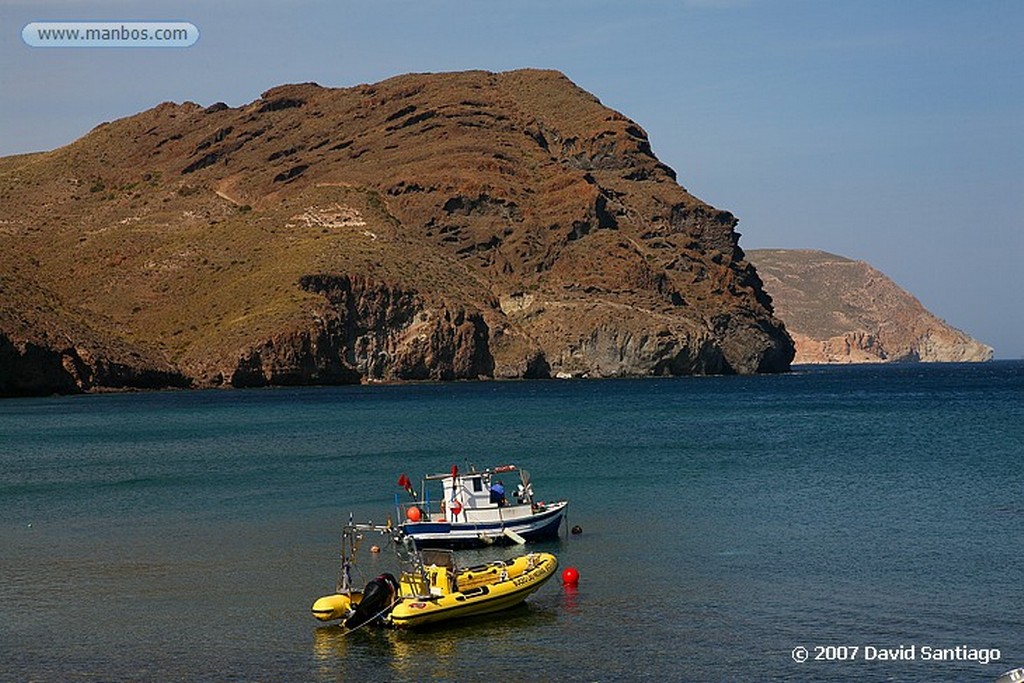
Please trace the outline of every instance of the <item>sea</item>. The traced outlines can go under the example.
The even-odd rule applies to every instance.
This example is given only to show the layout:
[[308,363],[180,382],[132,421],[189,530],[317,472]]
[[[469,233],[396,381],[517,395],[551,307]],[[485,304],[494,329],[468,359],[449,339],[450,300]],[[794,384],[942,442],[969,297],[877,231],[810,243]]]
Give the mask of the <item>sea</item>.
[[[992,363],[801,367],[782,375],[642,379],[486,382],[110,394],[0,400],[0,680],[5,681],[893,681],[992,681],[1024,664],[1024,360]],[[453,463],[463,469],[515,464],[530,471],[539,500],[571,500],[562,537],[530,547],[554,553],[581,577],[574,587],[554,578],[517,609],[419,632],[326,627],[311,617],[310,603],[336,587],[341,526],[348,520],[382,522],[393,516],[398,477],[449,471]],[[358,560],[356,576],[369,581],[394,559],[385,551]],[[523,552],[517,547],[464,552],[463,566]]]

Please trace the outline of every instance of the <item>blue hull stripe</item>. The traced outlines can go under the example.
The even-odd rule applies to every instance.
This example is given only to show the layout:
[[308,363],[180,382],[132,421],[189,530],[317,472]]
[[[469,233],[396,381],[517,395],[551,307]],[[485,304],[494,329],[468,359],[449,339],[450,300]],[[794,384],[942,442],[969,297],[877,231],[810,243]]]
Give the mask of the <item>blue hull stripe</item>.
[[563,506],[531,517],[512,522],[466,523],[428,522],[407,522],[401,526],[405,533],[418,540],[434,542],[454,542],[461,543],[477,541],[480,534],[489,534],[500,535],[504,529],[509,529],[521,535],[527,540],[556,535],[567,506]]

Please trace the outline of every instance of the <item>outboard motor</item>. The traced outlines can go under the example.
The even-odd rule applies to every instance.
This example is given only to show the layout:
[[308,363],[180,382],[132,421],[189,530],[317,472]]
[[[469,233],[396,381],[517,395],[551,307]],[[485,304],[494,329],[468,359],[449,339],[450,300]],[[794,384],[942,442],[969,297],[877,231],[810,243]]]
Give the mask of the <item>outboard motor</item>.
[[397,579],[391,573],[383,573],[368,583],[364,589],[362,598],[352,614],[344,622],[345,628],[354,629],[368,622],[380,620],[394,603],[399,587]]

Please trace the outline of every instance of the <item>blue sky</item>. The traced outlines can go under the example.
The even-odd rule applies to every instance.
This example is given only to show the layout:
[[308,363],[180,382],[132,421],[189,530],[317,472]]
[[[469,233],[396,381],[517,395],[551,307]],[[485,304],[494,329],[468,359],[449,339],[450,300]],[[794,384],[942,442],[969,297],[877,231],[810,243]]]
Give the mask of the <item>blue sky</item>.
[[[164,101],[243,104],[275,84],[310,81],[337,87],[377,81],[400,73],[478,68],[497,71],[530,66],[557,69],[647,129],[656,155],[678,172],[680,182],[700,198],[739,216],[742,248],[815,248],[870,262],[918,297],[932,312],[994,347],[998,358],[1024,358],[1024,110],[1024,2],[1017,0],[618,0],[462,0],[342,0],[157,2],[153,0],[1,0],[0,13],[0,155],[44,149],[68,143],[100,122],[130,115]],[[179,20],[194,23],[202,33],[197,45],[186,49],[31,49],[20,40],[24,24],[43,20]]]

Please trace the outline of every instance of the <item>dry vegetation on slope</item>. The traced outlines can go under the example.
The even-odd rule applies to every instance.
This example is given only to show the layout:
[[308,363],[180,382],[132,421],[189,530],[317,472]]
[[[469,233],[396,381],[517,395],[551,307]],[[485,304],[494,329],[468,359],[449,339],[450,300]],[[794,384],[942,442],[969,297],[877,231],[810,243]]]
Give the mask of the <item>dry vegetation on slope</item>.
[[[527,70],[497,74],[482,72],[401,76],[376,84],[333,90],[312,84],[281,86],[242,108],[168,103],[95,129],[75,143],[51,152],[0,159],[0,272],[5,274],[0,324],[0,393],[66,390],[24,380],[29,347],[47,348],[61,367],[73,356],[138,366],[132,386],[298,383],[539,376],[558,374],[620,375],[779,371],[787,368],[793,348],[737,243],[734,217],[689,195],[652,153],[644,130],[555,72]],[[81,390],[110,384],[94,373],[70,380]]]

